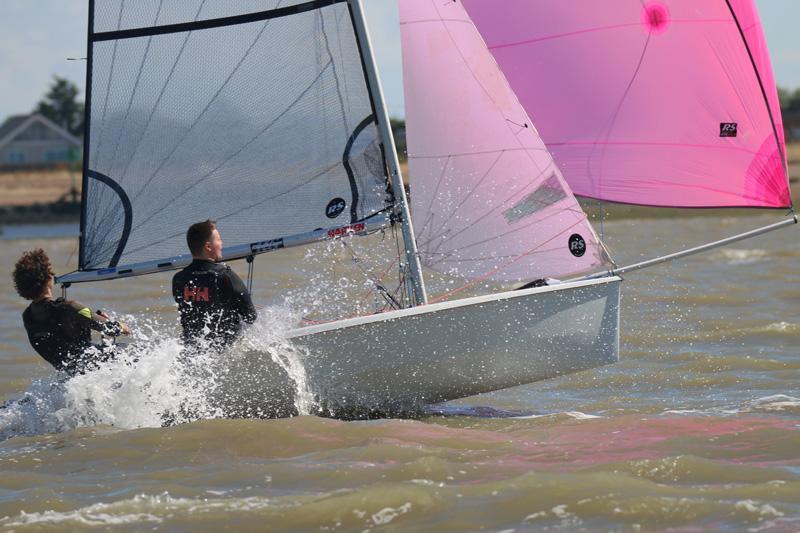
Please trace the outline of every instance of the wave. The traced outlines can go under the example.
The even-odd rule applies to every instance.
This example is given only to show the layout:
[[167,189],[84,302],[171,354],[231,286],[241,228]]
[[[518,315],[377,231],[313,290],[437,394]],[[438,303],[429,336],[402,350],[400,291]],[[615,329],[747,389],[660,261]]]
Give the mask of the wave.
[[724,261],[731,265],[749,264],[761,261],[769,258],[769,251],[762,249],[734,249],[729,248],[720,250],[708,257],[710,261]]

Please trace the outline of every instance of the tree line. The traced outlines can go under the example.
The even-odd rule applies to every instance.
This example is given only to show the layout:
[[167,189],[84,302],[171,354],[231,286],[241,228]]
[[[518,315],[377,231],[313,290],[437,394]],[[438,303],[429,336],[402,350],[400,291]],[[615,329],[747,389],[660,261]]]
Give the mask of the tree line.
[[778,86],[778,94],[782,112],[791,111],[795,111],[800,110],[800,88],[793,90],[785,89]]

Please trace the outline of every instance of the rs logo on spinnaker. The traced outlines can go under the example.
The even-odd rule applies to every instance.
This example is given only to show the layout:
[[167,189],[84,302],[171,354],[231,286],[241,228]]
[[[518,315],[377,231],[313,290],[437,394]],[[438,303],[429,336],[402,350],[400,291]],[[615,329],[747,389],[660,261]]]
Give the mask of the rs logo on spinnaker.
[[576,233],[571,235],[568,242],[569,250],[572,255],[576,257],[581,257],[585,254],[586,250],[586,243],[584,239],[581,235]]

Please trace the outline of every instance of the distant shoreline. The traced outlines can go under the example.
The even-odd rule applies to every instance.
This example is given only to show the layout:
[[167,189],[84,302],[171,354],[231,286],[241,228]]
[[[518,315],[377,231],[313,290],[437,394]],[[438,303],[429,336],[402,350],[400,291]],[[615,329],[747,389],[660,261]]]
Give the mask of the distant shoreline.
[[36,203],[28,205],[14,205],[0,206],[0,226],[9,225],[48,224],[53,224],[74,222],[76,223],[80,221],[81,206],[79,202],[59,201],[50,203]]
[[[11,225],[75,223],[79,222],[81,209],[79,200],[81,183],[79,173],[62,169],[56,170],[39,169],[24,171],[0,172],[0,226]],[[656,208],[619,204],[603,204],[602,213],[596,201],[579,199],[590,220],[598,220],[601,215],[607,220],[638,218],[665,218],[679,216],[718,216],[721,212],[728,216],[751,216],[771,211],[780,213],[780,209],[747,209],[739,208],[705,209]],[[789,143],[787,147],[791,194],[795,201],[800,200],[800,143]],[[404,161],[400,166],[406,183],[408,183],[408,167]]]

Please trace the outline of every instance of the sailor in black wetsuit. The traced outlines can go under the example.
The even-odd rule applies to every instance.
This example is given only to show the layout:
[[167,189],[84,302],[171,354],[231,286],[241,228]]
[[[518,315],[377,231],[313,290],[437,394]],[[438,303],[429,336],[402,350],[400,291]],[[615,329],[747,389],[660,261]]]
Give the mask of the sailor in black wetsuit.
[[193,257],[193,262],[174,276],[172,285],[173,297],[178,304],[184,344],[190,346],[196,345],[198,340],[204,340],[210,347],[221,349],[227,346],[237,338],[241,331],[243,323],[253,323],[258,316],[249,293],[241,278],[224,263],[216,263],[222,259],[222,241],[214,221],[207,220],[191,226],[187,232],[187,243]]
[[23,322],[32,346],[39,354],[54,367],[71,375],[79,374],[112,356],[93,345],[91,339],[91,329],[115,337],[121,334],[127,335],[131,332],[125,323],[110,320],[106,315],[91,311],[89,307],[74,301],[62,299],[52,300],[53,278],[54,274],[48,256],[41,248],[24,253],[15,266],[13,277],[16,290],[24,298],[33,301],[23,313]]

